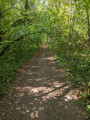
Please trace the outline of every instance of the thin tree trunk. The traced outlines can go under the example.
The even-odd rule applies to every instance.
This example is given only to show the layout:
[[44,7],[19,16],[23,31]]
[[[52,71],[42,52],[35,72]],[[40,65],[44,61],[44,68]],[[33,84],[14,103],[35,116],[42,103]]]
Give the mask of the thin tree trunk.
[[68,16],[69,23],[69,29],[68,42],[68,48],[71,43],[71,0],[68,0],[69,4],[69,18]]
[[68,41],[66,55],[67,53],[66,58],[67,59],[68,59],[69,53],[69,48],[71,43],[72,35],[71,33],[72,29],[72,19],[71,18],[73,15],[72,9],[73,10],[71,7],[72,3],[72,0],[68,0],[69,7],[69,11],[68,22],[69,26],[68,24]]
[[88,39],[90,42],[90,28],[89,17],[89,10],[87,10],[87,16],[88,28]]
[[25,9],[27,10],[29,6],[28,4],[28,0],[25,0]]

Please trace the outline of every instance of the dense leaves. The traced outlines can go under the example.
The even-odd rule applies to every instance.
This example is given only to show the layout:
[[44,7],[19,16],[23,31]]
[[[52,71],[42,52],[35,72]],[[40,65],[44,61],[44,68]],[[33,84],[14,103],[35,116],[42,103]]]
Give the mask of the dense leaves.
[[[10,82],[14,76],[17,70],[22,64],[26,63],[26,62],[35,52],[39,47],[41,45],[41,41],[42,35],[39,33],[41,33],[41,29],[37,28],[36,30],[37,23],[39,27],[38,21],[38,17],[37,17],[38,12],[33,8],[31,9],[28,7],[26,12],[26,6],[25,8],[26,1],[14,0],[7,1],[3,0],[0,0],[0,37],[0,89],[1,93],[6,93],[7,91],[7,89],[6,89],[9,85]],[[26,3],[29,5],[33,5],[34,3],[33,1]]]
[[41,44],[43,42],[49,45],[50,48],[58,60],[61,65],[66,71],[69,77],[69,80],[73,83],[81,85],[88,85],[90,78],[89,73],[90,75],[89,65],[90,67],[90,47],[89,49],[90,41],[90,25],[89,21],[90,17],[89,18],[90,11],[89,4],[89,0],[35,0],[37,1],[31,0],[0,0],[0,91],[5,91],[7,86],[10,82],[16,70],[31,57]]
[[[79,89],[81,86],[81,89],[84,88],[84,93],[83,91],[81,101],[80,103],[84,105],[87,105],[83,103],[86,102],[90,105],[90,101],[87,99],[89,95],[88,91],[87,93],[87,88],[89,92],[90,91],[90,87],[88,86],[90,79],[90,75],[89,77],[90,71],[90,46],[89,48],[90,42],[90,22],[89,24],[90,15],[89,17],[90,11],[89,4],[89,0],[47,0],[47,2],[43,3],[43,9],[41,12],[41,22],[43,26],[44,24],[45,29],[50,33],[52,34],[46,34],[46,43],[49,43],[49,45],[51,49],[61,66],[65,69],[66,73],[66,78],[71,82],[74,84],[79,86]],[[88,104],[87,106],[87,110],[90,114],[90,110]]]
[[89,28],[90,30],[89,19],[89,12],[90,14],[89,7],[89,1],[87,0],[88,1],[77,0],[79,1],[69,0],[70,1],[64,0],[55,1],[53,0],[47,0],[47,1],[44,5],[43,11],[41,11],[42,16],[41,17],[42,21],[45,21],[41,24],[44,24],[46,30],[53,34],[47,34],[50,45],[51,50],[56,54],[59,61],[64,61],[64,65],[70,73],[73,78],[72,79],[70,78],[71,81],[77,84],[81,84],[84,82],[86,82],[88,84],[90,78],[89,77],[89,72],[90,74],[89,67],[90,63],[89,59],[90,55],[89,53],[90,49],[89,47],[90,37]]

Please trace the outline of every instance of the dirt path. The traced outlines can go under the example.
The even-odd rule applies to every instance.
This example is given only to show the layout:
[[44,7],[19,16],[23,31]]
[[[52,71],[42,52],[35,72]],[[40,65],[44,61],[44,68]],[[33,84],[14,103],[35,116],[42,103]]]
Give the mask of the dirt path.
[[14,84],[13,88],[13,92],[8,96],[2,100],[3,108],[0,110],[1,114],[0,120],[84,120],[86,119],[82,119],[80,115],[80,110],[78,106],[77,108],[77,98],[74,94],[74,90],[71,89],[70,86],[68,86],[64,79],[62,75],[62,70],[58,69],[56,64],[55,61],[51,55],[51,54],[48,49],[48,48],[43,46],[40,49],[32,58],[19,72]]

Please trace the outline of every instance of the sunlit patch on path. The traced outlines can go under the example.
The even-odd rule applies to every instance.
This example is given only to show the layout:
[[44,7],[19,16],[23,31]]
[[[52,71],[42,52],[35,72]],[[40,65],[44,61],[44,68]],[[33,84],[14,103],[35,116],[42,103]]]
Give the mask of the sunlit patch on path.
[[62,70],[58,69],[55,61],[47,47],[43,46],[40,49],[33,57],[23,68],[19,70],[19,73],[14,84],[13,88],[13,92],[8,101],[11,101],[11,104],[8,104],[6,105],[8,110],[5,114],[5,116],[1,119],[4,120],[83,120],[80,115],[80,111],[78,107],[77,106],[77,99],[79,99],[75,96],[74,91],[70,87],[65,81],[62,75]]

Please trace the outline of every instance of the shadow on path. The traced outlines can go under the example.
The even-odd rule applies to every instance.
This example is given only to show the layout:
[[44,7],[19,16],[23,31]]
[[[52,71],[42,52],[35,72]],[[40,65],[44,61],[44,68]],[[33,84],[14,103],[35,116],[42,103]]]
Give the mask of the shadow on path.
[[62,70],[57,69],[57,66],[54,59],[53,58],[47,47],[43,46],[40,49],[32,58],[28,63],[28,64],[23,67],[20,71],[15,81],[14,86],[13,92],[11,97],[10,97],[8,101],[6,113],[2,120],[85,120],[80,117],[80,110],[77,106],[77,98],[74,93],[74,90],[71,89],[65,81],[62,75]]

